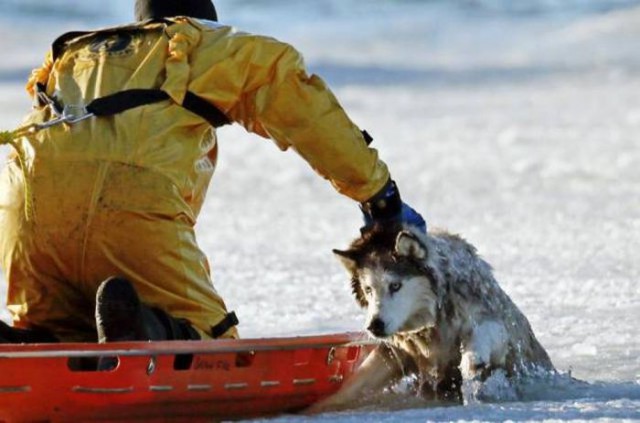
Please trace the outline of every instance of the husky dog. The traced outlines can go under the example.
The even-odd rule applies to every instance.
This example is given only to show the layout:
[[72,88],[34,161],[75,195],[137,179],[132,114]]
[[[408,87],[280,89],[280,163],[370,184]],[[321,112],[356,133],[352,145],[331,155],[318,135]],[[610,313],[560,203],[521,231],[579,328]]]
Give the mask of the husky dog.
[[507,379],[555,370],[548,355],[535,337],[528,321],[494,279],[490,265],[478,256],[474,247],[458,236],[443,232],[425,234],[410,227],[376,228],[364,232],[346,251],[333,250],[350,274],[353,293],[359,305],[367,310],[367,331],[384,342],[368,357],[356,375],[333,397],[323,403],[323,407],[347,403],[359,398],[366,391],[373,391],[390,385],[409,372],[416,373],[420,382],[420,392],[425,398],[461,401],[462,381],[484,381],[495,372],[501,372]]

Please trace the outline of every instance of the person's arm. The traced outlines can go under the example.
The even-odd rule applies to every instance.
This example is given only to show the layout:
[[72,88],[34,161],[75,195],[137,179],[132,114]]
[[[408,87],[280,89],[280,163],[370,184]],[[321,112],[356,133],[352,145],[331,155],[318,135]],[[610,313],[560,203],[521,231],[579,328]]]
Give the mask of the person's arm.
[[[225,34],[209,34],[210,42],[205,38],[207,44],[193,62],[195,73],[203,73],[190,84],[199,95],[203,95],[223,110],[230,119],[244,126],[248,131],[273,140],[283,150],[293,148],[318,173],[330,181],[338,191],[359,202],[365,201],[381,190],[389,178],[387,167],[379,158],[376,150],[368,147],[360,130],[349,118],[333,94],[319,77],[307,74],[301,55],[291,46],[271,38],[233,32],[224,28]],[[208,69],[200,72],[204,60],[209,62]]]
[[[330,181],[337,191],[362,204],[365,218],[378,220],[374,209],[380,204],[398,207],[383,211],[382,215],[402,218],[406,213],[386,165],[379,157],[376,150],[368,146],[360,129],[353,123],[328,87],[318,76],[307,74],[301,55],[292,46],[267,37],[234,33],[228,28],[219,33],[210,35],[213,39],[205,42],[212,55],[203,55],[211,60],[212,64],[193,85],[202,84],[202,91],[210,93],[210,100],[225,112],[230,119],[242,125],[249,131],[271,139],[283,150],[292,148],[311,165],[316,172]],[[395,189],[392,197],[396,202],[370,202],[388,195],[390,186]],[[416,224],[425,226],[421,217]]]
[[290,46],[282,45],[281,50],[268,65],[271,69],[270,78],[258,89],[243,96],[242,101],[251,104],[240,109],[254,109],[253,119],[243,116],[249,129],[271,138],[283,149],[291,147],[312,166],[314,170],[331,182],[338,191],[360,202],[366,201],[381,189],[390,177],[386,166],[378,157],[377,151],[367,146],[361,131],[349,118],[333,94],[319,77],[307,74],[300,54]]

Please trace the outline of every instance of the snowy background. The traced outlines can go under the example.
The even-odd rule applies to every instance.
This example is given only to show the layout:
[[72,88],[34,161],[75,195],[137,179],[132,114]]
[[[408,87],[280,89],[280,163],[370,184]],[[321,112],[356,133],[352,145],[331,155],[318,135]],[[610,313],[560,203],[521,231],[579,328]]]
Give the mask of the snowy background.
[[[532,395],[529,402],[468,405],[464,407],[386,411],[383,406],[317,419],[349,421],[502,420],[640,420],[640,89],[640,0],[295,0],[221,0],[216,3],[221,21],[245,30],[275,36],[296,46],[305,56],[309,69],[326,79],[354,120],[374,136],[376,145],[402,190],[403,197],[424,215],[431,227],[442,227],[464,235],[494,267],[501,285],[526,314],[557,367],[590,384],[577,386],[560,386]],[[282,153],[269,142],[243,132],[239,127],[220,130],[220,161],[198,229],[199,242],[211,259],[216,286],[240,317],[243,337],[263,337],[359,330],[364,316],[352,300],[346,275],[331,255],[331,248],[344,247],[357,235],[361,220],[355,203],[338,195],[293,152]],[[14,128],[30,106],[22,87],[29,70],[39,64],[51,40],[61,32],[114,24],[131,19],[130,1],[28,0],[0,0],[0,37],[4,59],[0,60],[0,129]],[[0,160],[9,150],[0,148]]]

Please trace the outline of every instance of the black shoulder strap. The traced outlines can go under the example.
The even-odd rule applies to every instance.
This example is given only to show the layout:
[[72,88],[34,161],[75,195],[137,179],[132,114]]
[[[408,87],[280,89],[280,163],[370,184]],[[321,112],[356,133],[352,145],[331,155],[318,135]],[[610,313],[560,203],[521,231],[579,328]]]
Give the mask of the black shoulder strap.
[[95,99],[89,103],[86,107],[87,112],[91,113],[97,116],[110,116],[141,106],[155,103],[170,99],[169,95],[164,91],[157,89],[131,89],[112,94],[107,96]]
[[[96,116],[110,116],[138,107],[151,104],[171,99],[166,92],[159,89],[130,89],[92,100],[86,107],[87,112],[94,114]],[[216,128],[231,123],[225,114],[212,104],[192,92],[188,91],[181,106],[204,119]]]
[[230,119],[219,109],[201,97],[188,90],[182,103],[182,107],[201,117],[210,123],[214,127],[220,127],[231,123]]

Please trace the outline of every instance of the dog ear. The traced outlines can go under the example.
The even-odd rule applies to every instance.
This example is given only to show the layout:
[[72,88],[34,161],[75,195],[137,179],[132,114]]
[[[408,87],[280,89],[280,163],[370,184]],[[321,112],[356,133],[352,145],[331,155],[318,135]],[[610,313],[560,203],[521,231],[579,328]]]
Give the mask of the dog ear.
[[351,274],[355,273],[357,266],[358,259],[358,255],[355,251],[349,250],[346,251],[334,249],[332,250],[335,255],[341,262],[344,266]]
[[428,254],[427,250],[420,241],[417,236],[409,231],[403,230],[396,236],[395,251],[396,255],[413,258],[422,261],[426,260]]

